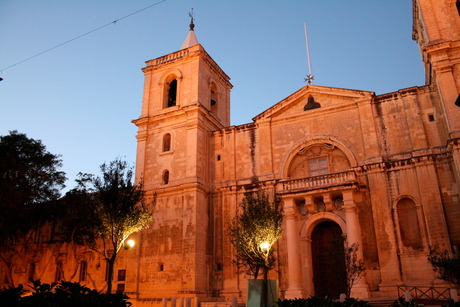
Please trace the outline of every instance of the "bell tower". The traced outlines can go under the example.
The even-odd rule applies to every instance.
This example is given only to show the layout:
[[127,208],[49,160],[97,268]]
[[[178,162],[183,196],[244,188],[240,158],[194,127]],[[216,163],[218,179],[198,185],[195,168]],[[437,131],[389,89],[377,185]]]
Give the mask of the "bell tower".
[[413,38],[419,45],[425,67],[426,79],[426,84],[436,86],[439,92],[443,104],[448,128],[449,138],[454,139],[460,138],[460,0],[413,0],[413,13],[414,17],[413,28]]
[[[173,297],[184,296],[198,297],[209,296],[209,276],[212,266],[210,209],[212,182],[211,161],[214,157],[210,139],[212,132],[230,125],[230,91],[232,87],[230,79],[197,41],[192,18],[189,32],[180,50],[152,60],[147,61],[143,69],[145,80],[141,116],[132,122],[138,127],[137,141],[136,176],[144,181],[144,188],[148,195],[157,197],[153,225],[143,233],[143,256],[139,267],[155,267],[148,274],[149,296],[165,297],[169,295]],[[152,282],[161,284],[161,294],[152,286]]]

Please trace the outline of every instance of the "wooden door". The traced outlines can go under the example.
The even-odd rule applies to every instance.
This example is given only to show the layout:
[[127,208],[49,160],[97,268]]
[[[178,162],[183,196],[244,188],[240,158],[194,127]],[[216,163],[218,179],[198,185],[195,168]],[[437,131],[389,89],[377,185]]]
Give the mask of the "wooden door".
[[339,225],[334,222],[326,221],[317,225],[313,231],[311,236],[312,242],[313,279],[315,294],[319,296],[333,298],[339,298],[340,293],[346,293],[346,274],[344,252],[344,248],[341,229]]

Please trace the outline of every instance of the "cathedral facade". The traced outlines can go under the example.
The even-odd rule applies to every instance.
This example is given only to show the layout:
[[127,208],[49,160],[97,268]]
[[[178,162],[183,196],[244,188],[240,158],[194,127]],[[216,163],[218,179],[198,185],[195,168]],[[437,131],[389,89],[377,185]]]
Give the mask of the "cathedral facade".
[[[235,252],[228,235],[228,228],[246,192],[262,190],[281,198],[284,211],[283,236],[274,246],[278,262],[270,277],[279,281],[279,297],[298,298],[316,294],[337,297],[344,287],[337,280],[337,268],[333,265],[344,253],[330,254],[330,241],[345,235],[348,244],[358,243],[358,256],[365,261],[366,274],[352,289],[352,296],[361,298],[394,297],[398,295],[398,287],[433,287],[441,285],[427,259],[431,247],[457,253],[460,245],[460,201],[459,196],[460,164],[460,4],[454,0],[413,0],[414,18],[413,37],[419,44],[426,71],[426,85],[407,88],[381,95],[366,91],[311,85],[305,86],[253,118],[253,122],[237,126],[230,126],[230,79],[198,42],[192,26],[181,50],[146,62],[141,116],[132,122],[138,127],[136,173],[143,182],[148,197],[156,196],[154,220],[149,228],[131,236],[137,243],[133,249],[126,251],[116,265],[118,272],[122,271],[123,280],[115,280],[116,288],[126,291],[136,306],[160,304],[163,298],[183,297],[196,298],[195,302],[245,300],[247,275],[233,263]],[[102,261],[87,250],[82,257],[68,257],[69,264],[85,258],[87,272],[93,274],[91,283],[102,289],[105,273],[96,265]]]
[[456,222],[460,216],[459,195],[458,138],[460,134],[460,109],[455,104],[460,90],[460,18],[455,1],[414,1],[414,37],[420,45],[426,69],[427,85],[403,89],[382,95],[366,91],[307,85],[253,118],[253,123],[230,127],[230,79],[197,41],[192,28],[181,50],[147,62],[144,69],[145,83],[141,117],[133,122],[138,126],[137,175],[143,178],[148,193],[157,195],[154,226],[143,232],[140,266],[149,269],[139,273],[140,287],[151,287],[149,280],[158,285],[149,290],[154,296],[183,294],[201,297],[244,298],[247,278],[233,262],[235,252],[228,236],[230,221],[235,216],[245,192],[263,190],[281,197],[285,216],[283,237],[275,246],[279,264],[269,277],[279,280],[280,296],[285,298],[306,297],[313,294],[336,296],[341,292],[333,263],[337,255],[331,256],[327,246],[334,237],[346,235],[346,241],[359,244],[358,253],[365,263],[366,275],[352,288],[352,295],[362,298],[395,296],[398,286],[433,286],[439,283],[427,258],[431,247],[455,252],[460,242],[460,225]]

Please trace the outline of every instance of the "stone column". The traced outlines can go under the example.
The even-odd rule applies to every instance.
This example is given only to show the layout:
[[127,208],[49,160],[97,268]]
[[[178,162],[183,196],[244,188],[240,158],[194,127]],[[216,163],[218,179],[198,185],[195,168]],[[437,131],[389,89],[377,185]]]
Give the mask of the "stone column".
[[302,285],[302,271],[299,243],[300,245],[299,231],[297,226],[296,207],[293,198],[283,199],[284,207],[284,211],[286,222],[287,251],[288,253],[288,264],[289,284],[285,296],[287,299],[302,298],[304,293]]
[[[344,203],[343,208],[345,211],[345,215],[347,234],[347,241],[350,245],[356,242],[359,244],[358,255],[358,259],[363,259],[362,247],[362,243],[360,234],[359,223],[357,214],[356,209],[356,205],[354,199],[353,190],[343,191],[343,201]],[[358,299],[368,298],[370,295],[369,287],[366,281],[365,276],[362,276],[360,280],[352,287],[351,291],[350,296],[354,298],[360,298]]]

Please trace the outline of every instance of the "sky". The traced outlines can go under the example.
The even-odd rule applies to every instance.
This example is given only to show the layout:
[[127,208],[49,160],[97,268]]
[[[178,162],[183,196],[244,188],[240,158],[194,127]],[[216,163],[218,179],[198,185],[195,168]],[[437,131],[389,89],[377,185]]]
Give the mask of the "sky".
[[134,166],[136,153],[136,126],[130,122],[140,116],[143,87],[143,74],[141,70],[147,61],[179,50],[188,33],[190,20],[188,15],[192,8],[195,21],[195,33],[198,41],[231,79],[231,125],[239,125],[252,122],[252,118],[306,85],[304,78],[309,73],[304,28],[304,22],[307,26],[311,65],[315,85],[371,91],[378,95],[409,87],[424,85],[424,72],[417,43],[412,40],[412,0],[302,0],[266,1],[244,0],[43,0],[0,0],[0,87],[0,135],[5,135],[14,130],[41,141],[51,153],[61,155],[63,170],[68,178],[65,191],[74,187],[78,172],[100,174],[99,165],[121,157]]

